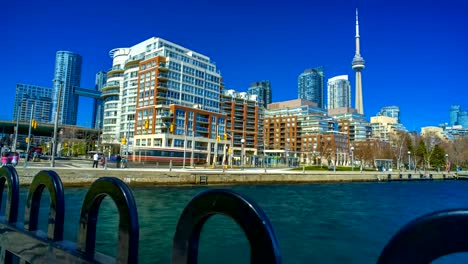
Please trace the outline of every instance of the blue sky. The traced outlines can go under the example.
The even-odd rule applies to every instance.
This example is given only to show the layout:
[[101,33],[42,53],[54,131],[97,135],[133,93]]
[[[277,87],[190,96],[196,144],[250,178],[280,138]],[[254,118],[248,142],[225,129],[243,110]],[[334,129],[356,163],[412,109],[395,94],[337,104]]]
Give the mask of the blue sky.
[[[419,127],[448,122],[450,105],[459,104],[467,111],[468,85],[468,1],[462,0],[362,0],[358,0],[270,1],[240,0],[236,1],[213,1],[209,0],[187,1],[178,0],[126,1],[53,0],[47,1],[21,0],[4,2],[0,17],[2,61],[0,65],[0,85],[3,96],[0,120],[12,120],[16,82],[50,87],[52,83],[56,51],[66,49],[83,55],[81,86],[90,88],[94,86],[95,73],[111,67],[111,59],[108,55],[109,50],[120,47],[129,47],[153,36],[160,37],[206,55],[215,61],[223,77],[226,88],[244,91],[252,81],[271,80],[274,102],[297,98],[297,76],[306,69],[324,65],[326,78],[346,74],[350,76],[354,96],[354,73],[350,67],[355,51],[355,6],[359,5],[361,53],[367,65],[362,73],[364,109],[366,117],[374,116],[383,106],[400,105],[402,122],[408,129],[419,131]],[[91,99],[80,98],[79,124],[89,126],[91,119]]]

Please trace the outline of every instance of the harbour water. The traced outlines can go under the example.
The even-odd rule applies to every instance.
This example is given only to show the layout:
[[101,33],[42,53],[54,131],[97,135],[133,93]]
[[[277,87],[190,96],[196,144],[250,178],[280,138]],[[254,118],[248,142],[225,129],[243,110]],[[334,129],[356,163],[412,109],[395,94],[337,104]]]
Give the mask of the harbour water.
[[[186,204],[198,193],[209,188],[228,188],[242,193],[255,200],[267,214],[275,230],[280,247],[283,263],[375,263],[384,246],[401,227],[413,219],[425,214],[438,210],[457,208],[468,208],[468,181],[425,181],[419,182],[332,183],[328,184],[266,185],[232,186],[150,187],[132,187],[137,202],[140,226],[140,242],[139,257],[140,263],[170,263],[172,240],[178,218]],[[199,257],[199,263],[249,263],[249,249],[248,242],[240,229],[234,221],[223,216],[215,216],[207,222],[202,232]],[[115,256],[116,249],[118,217],[116,208],[110,199],[106,198],[101,206],[98,222],[97,250]],[[78,221],[82,200],[88,188],[65,188],[66,199],[65,240],[76,241]],[[455,254],[435,261],[437,263],[468,263],[468,254]],[[41,205],[40,229],[46,230],[46,223],[49,201],[45,190]],[[24,217],[24,205],[27,189],[22,187],[20,219]]]

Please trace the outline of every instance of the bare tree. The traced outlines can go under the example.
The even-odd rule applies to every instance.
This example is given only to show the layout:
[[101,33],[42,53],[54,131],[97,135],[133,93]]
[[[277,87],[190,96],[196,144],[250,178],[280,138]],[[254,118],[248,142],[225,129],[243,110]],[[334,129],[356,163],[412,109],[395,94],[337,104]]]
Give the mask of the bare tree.
[[424,161],[424,168],[427,169],[431,167],[430,160],[436,146],[437,145],[441,143],[441,139],[440,138],[436,133],[433,132],[429,132],[422,135],[421,139],[424,143],[425,149],[423,157]]
[[401,168],[402,161],[406,155],[405,154],[408,150],[407,146],[408,138],[409,136],[407,132],[403,131],[395,131],[390,134],[390,146],[392,154],[392,156],[396,161],[397,165],[397,169]]

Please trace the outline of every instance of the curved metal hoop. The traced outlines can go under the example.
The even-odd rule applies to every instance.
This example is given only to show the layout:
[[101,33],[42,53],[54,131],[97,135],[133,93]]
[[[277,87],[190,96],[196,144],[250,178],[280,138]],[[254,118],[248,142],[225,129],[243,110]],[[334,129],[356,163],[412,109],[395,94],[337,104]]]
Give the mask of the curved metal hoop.
[[44,170],[35,175],[30,186],[26,203],[24,222],[24,228],[29,231],[36,231],[38,226],[38,221],[41,197],[44,189],[46,186],[50,194],[50,207],[48,223],[48,239],[55,241],[59,241],[63,240],[65,206],[63,184],[58,174],[54,171],[48,170]]
[[18,215],[19,197],[19,178],[16,169],[10,166],[4,166],[0,168],[0,204],[2,203],[3,195],[2,196],[6,181],[8,185],[8,194],[6,203],[5,208],[5,221],[10,224],[17,222]]
[[454,210],[442,211],[429,214],[414,220],[401,229],[390,241],[383,250],[378,260],[378,264],[397,263],[430,263],[437,258],[454,253],[461,252],[468,252],[468,209]]
[[124,182],[117,178],[109,177],[104,177],[98,179],[92,184],[85,197],[82,206],[78,233],[77,250],[89,258],[94,258],[96,231],[97,220],[99,208],[102,201],[107,195],[111,197],[117,206],[119,213],[119,230],[118,247],[116,263],[138,263],[139,224],[138,221],[138,215],[135,201],[132,193],[130,189]]
[[251,263],[281,263],[281,257],[276,237],[272,226],[263,210],[253,201],[248,199],[240,194],[230,190],[224,190],[214,189],[205,191],[194,197],[184,209],[179,219],[174,236],[172,258],[172,263],[197,263],[199,238],[203,226],[210,217],[216,214],[223,214],[229,216],[238,223],[246,235],[250,243],[251,251]]

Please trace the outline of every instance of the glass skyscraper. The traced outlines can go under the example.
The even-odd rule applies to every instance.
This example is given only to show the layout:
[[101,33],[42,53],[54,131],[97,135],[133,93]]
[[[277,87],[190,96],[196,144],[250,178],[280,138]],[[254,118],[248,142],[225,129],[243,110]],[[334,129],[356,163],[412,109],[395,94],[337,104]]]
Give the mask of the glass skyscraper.
[[[57,113],[59,114],[58,124],[76,125],[77,121],[77,114],[78,110],[79,96],[74,93],[74,89],[80,87],[82,60],[81,55],[68,51],[58,51],[56,54],[56,59],[54,75],[53,90],[53,101],[51,122],[53,122]],[[60,109],[58,109],[58,91],[62,84],[62,88],[60,97]]]
[[462,126],[464,128],[468,127],[468,111],[462,111],[462,109],[460,105],[452,105],[450,109],[450,119],[449,126],[453,126],[458,125]]
[[341,75],[328,79],[327,86],[328,86],[327,109],[341,108],[344,107],[348,108],[351,107],[351,90],[350,83],[348,79],[348,75]]
[[50,119],[51,114],[52,96],[52,89],[48,87],[43,87],[35,85],[21,84],[16,84],[16,93],[13,117],[13,121],[28,122],[31,117],[31,111],[33,111],[32,116],[38,123],[48,123]]
[[265,80],[263,81],[262,81],[251,83],[248,89],[247,94],[250,95],[257,95],[257,97],[262,106],[266,109],[268,104],[272,104],[272,94],[270,82],[271,81]]
[[[103,102],[100,98],[98,99],[94,99],[93,112],[92,120],[92,124],[95,129],[102,129],[103,125],[103,115],[104,113]],[[102,88],[105,87],[107,80],[107,73],[103,71],[101,71],[96,74],[95,85],[95,90],[101,92],[102,92]]]
[[387,107],[382,107],[379,113],[376,114],[379,116],[385,116],[389,117],[396,118],[398,123],[400,123],[400,108],[397,106],[385,106]]
[[324,67],[323,66],[315,68],[308,69],[299,75],[298,80],[298,99],[305,99],[317,103],[318,108],[324,108],[324,101],[323,97],[324,93]]

